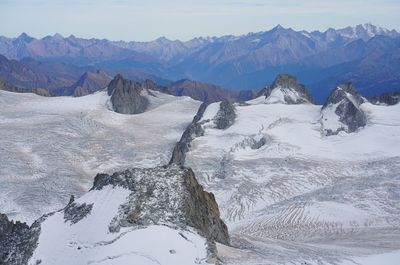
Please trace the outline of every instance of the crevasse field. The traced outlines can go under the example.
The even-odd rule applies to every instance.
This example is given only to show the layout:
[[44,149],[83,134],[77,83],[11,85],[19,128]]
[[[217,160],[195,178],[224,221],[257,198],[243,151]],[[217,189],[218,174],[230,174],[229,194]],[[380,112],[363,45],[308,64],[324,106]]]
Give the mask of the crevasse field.
[[46,98],[31,94],[23,94],[0,91],[0,158],[1,162],[0,173],[0,210],[11,218],[31,223],[43,214],[62,208],[68,203],[70,195],[80,196],[90,188],[97,173],[110,173],[132,167],[152,167],[168,163],[174,146],[181,136],[182,132],[196,113],[200,103],[186,97],[175,97],[153,91],[154,96],[149,96],[150,104],[149,110],[144,113],[136,115],[119,114],[111,110],[106,91],[79,98],[67,97]]
[[[322,134],[321,106],[308,104],[292,105],[283,104],[280,100],[267,101],[260,97],[245,104],[236,104],[236,122],[226,130],[215,129],[214,118],[219,108],[219,103],[209,105],[201,121],[205,134],[193,140],[184,164],[193,168],[197,178],[206,190],[214,193],[223,219],[227,223],[232,240],[232,247],[218,244],[219,258],[227,264],[333,264],[337,265],[362,264],[374,264],[397,265],[400,257],[400,106],[379,106],[365,103],[360,106],[368,115],[367,126],[356,133],[342,133],[327,137]],[[200,103],[185,97],[179,98],[158,93],[150,97],[150,109],[143,114],[123,115],[110,110],[108,96],[103,92],[79,98],[45,98],[30,94],[17,94],[0,91],[0,209],[11,218],[31,222],[43,214],[64,207],[72,193],[79,197],[91,187],[95,174],[101,172],[109,173],[131,167],[152,167],[168,163],[174,146],[197,111]],[[30,262],[35,262],[45,255],[50,263],[61,255],[86,264],[112,264],[117,259],[126,265],[133,260],[139,264],[156,264],[160,260],[166,260],[165,264],[205,264],[204,239],[189,231],[184,236],[191,239],[190,243],[173,229],[161,226],[150,226],[143,230],[125,231],[107,248],[97,243],[115,240],[104,229],[116,212],[116,207],[127,200],[125,190],[105,190],[89,192],[76,202],[94,203],[92,215],[73,226],[66,225],[58,212],[45,221],[37,249]],[[86,240],[78,245],[64,247],[78,234]],[[60,231],[59,242],[54,243],[46,240],[48,235],[53,235]],[[172,244],[177,255],[165,254],[169,249],[162,248],[162,244]],[[79,256],[78,246],[87,251],[84,256]],[[153,251],[155,242],[160,244],[159,251]],[[135,239],[139,240],[144,244],[130,245]],[[48,249],[62,252],[48,253]]]
[[368,125],[358,132],[349,134],[343,132],[338,135],[326,137],[322,133],[321,106],[308,104],[296,105],[284,105],[280,101],[268,102],[263,98],[258,98],[245,105],[236,105],[237,116],[234,124],[226,130],[216,130],[213,119],[219,108],[216,102],[207,108],[202,120],[205,131],[204,136],[195,139],[186,159],[186,165],[192,167],[197,177],[205,189],[214,193],[221,209],[222,217],[228,225],[234,246],[247,250],[238,251],[220,245],[220,255],[230,264],[378,264],[372,261],[380,260],[384,264],[397,264],[400,258],[400,106],[378,106],[366,103],[360,106],[368,115]]

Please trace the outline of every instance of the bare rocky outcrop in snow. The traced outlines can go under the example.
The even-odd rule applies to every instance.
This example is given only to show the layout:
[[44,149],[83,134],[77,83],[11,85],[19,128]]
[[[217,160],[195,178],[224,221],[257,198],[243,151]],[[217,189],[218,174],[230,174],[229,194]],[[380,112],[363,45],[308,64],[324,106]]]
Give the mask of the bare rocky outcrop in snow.
[[109,228],[111,232],[118,231],[122,227],[137,225],[143,226],[155,224],[171,224],[178,227],[185,228],[189,226],[196,228],[203,236],[212,241],[217,241],[226,244],[230,243],[228,231],[226,226],[220,218],[219,210],[213,194],[206,192],[203,188],[197,181],[192,170],[187,168],[183,168],[175,165],[164,166],[148,169],[135,168],[109,175],[105,174],[98,174],[95,179],[93,189],[98,190],[107,185],[121,186],[132,191],[129,197],[129,202],[121,206],[121,214],[115,218]]
[[37,245],[38,238],[40,233],[40,225],[39,221],[35,222],[30,228],[26,223],[22,223],[18,221],[14,222],[14,221],[8,219],[6,215],[0,213],[0,264],[9,265],[7,264],[14,265],[26,264],[33,252]]
[[[47,240],[57,240],[58,232],[61,236],[70,233],[75,234],[66,237],[69,241],[76,237],[77,243],[58,244],[58,248],[71,248],[68,244],[79,245],[76,249],[80,250],[79,242],[91,241],[91,236],[84,233],[78,234],[71,231],[86,231],[86,226],[94,226],[101,231],[107,230],[116,238],[104,244],[112,244],[125,233],[152,226],[166,226],[173,230],[182,231],[182,237],[186,239],[184,233],[196,231],[199,235],[206,239],[207,245],[208,257],[212,259],[216,257],[216,241],[227,245],[231,244],[227,227],[220,217],[219,209],[213,194],[206,192],[196,179],[192,170],[175,165],[146,168],[134,168],[112,174],[98,174],[95,178],[93,186],[87,195],[76,201],[72,198],[65,208],[57,212],[46,215],[40,218],[30,227],[24,223],[9,221],[5,215],[0,215],[0,264],[21,265],[31,262],[42,262],[42,258],[49,262],[50,257],[37,253],[38,249],[47,253],[53,252],[45,242]],[[103,200],[112,200],[113,209],[103,209],[103,210],[115,212],[107,222],[98,222],[99,207],[109,202]],[[117,193],[126,193],[126,199]],[[55,227],[57,233],[49,232]],[[112,198],[115,195],[121,199]],[[97,227],[102,223],[104,227]]]
[[114,111],[124,114],[134,114],[143,113],[147,108],[149,103],[147,98],[142,95],[143,88],[142,84],[128,80],[124,79],[121,75],[117,75],[113,79],[108,86],[108,95],[110,95],[112,104]]
[[298,83],[296,77],[286,74],[279,74],[276,78],[271,86],[267,86],[261,93],[261,95],[265,95],[265,97],[269,103],[273,103],[277,102],[289,104],[295,104],[314,103],[314,100],[312,96],[304,85]]
[[73,224],[77,223],[91,213],[93,206],[93,204],[85,204],[87,203],[78,204],[74,202],[74,196],[71,196],[71,198],[69,204],[65,207],[63,211],[64,213],[64,219],[65,221],[69,221]]
[[189,150],[190,146],[190,142],[196,137],[203,135],[204,132],[200,124],[198,123],[203,116],[204,113],[207,108],[208,103],[202,103],[197,113],[193,119],[191,123],[186,129],[183,134],[180,140],[174,148],[172,156],[169,164],[174,164],[183,165],[185,161],[185,155]]
[[235,108],[233,104],[227,100],[225,100],[220,103],[220,107],[214,119],[215,121],[216,127],[219,129],[226,129],[230,127],[233,124],[236,117],[235,110]]
[[325,135],[333,135],[337,134],[341,131],[351,133],[366,125],[367,119],[366,115],[360,107],[361,104],[368,101],[359,94],[351,83],[340,84],[335,90],[333,90],[322,108],[322,122]]

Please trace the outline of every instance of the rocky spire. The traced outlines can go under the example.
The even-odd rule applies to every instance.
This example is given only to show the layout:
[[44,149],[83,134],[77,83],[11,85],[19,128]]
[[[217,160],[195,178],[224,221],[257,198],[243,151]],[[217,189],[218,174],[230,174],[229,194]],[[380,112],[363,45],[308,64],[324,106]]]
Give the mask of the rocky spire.
[[348,133],[354,132],[366,125],[367,119],[366,115],[359,105],[367,101],[356,90],[354,86],[350,83],[346,83],[338,86],[331,93],[322,108],[322,121],[323,129],[326,135],[338,134],[340,131],[344,131]]
[[109,85],[107,90],[109,95],[111,96],[111,101],[114,111],[124,114],[136,114],[144,112],[147,108],[149,103],[147,98],[142,95],[143,88],[142,84],[128,80],[124,79],[121,75],[116,75]]
[[293,104],[314,103],[314,100],[312,96],[304,85],[298,83],[297,79],[293,76],[286,74],[279,74],[276,78],[271,86],[269,86],[265,89],[263,93],[265,96],[267,103],[280,103]]

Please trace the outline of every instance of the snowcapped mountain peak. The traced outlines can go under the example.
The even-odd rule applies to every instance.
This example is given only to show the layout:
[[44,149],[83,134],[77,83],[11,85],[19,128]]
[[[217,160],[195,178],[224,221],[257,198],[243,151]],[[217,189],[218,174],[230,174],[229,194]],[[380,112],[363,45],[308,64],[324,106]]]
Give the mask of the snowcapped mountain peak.
[[367,119],[366,115],[360,107],[364,102],[368,101],[358,93],[352,83],[346,83],[338,86],[330,94],[322,109],[322,120],[323,129],[326,135],[338,134],[340,131],[344,131],[348,133],[354,132],[366,125]]
[[332,91],[324,105],[324,107],[325,107],[330,104],[336,104],[343,100],[347,99],[355,103],[353,104],[358,106],[366,101],[366,99],[359,94],[352,83],[348,83],[340,84]]
[[360,39],[364,39],[362,40],[366,41],[375,36],[380,35],[385,35],[389,36],[394,37],[399,35],[399,33],[394,30],[391,31],[385,28],[376,26],[370,23],[366,23],[364,24],[360,24],[353,27],[348,27],[341,29],[337,29],[337,33],[343,37],[351,40]]
[[298,83],[296,77],[286,74],[281,74],[277,76],[272,85],[267,87],[264,92],[265,98],[265,103],[278,103],[293,104],[312,103],[314,102],[312,96],[304,85]]

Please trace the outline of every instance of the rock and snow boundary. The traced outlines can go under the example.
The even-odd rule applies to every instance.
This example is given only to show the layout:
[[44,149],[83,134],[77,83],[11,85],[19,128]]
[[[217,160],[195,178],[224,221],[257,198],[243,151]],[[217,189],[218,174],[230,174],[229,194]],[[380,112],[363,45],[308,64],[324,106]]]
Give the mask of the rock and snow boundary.
[[[64,209],[44,216],[35,222],[31,228],[24,227],[20,229],[16,226],[7,238],[2,238],[3,247],[0,251],[0,264],[60,265],[81,264],[150,264],[208,264],[217,262],[215,240],[226,245],[230,242],[227,228],[219,216],[219,211],[213,195],[205,191],[197,182],[191,170],[173,165],[146,169],[135,168],[112,174],[97,174],[93,187],[88,193],[76,200],[72,199]],[[21,252],[20,249],[29,249],[31,252]]]

